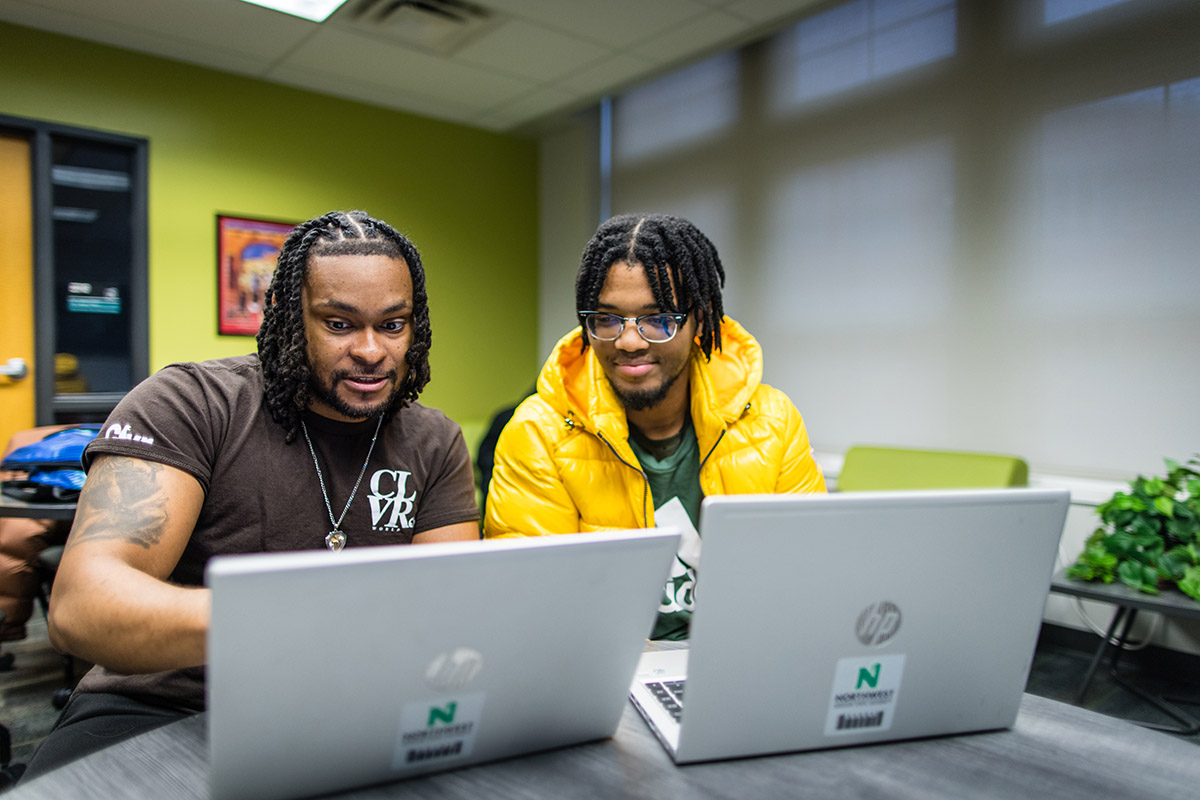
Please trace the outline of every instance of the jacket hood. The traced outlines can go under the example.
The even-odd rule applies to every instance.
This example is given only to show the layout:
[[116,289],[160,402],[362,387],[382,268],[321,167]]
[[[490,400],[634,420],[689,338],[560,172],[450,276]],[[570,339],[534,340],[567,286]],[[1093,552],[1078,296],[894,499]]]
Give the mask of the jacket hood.
[[[559,340],[539,375],[537,390],[540,397],[563,417],[592,430],[611,430],[627,435],[627,425],[623,408],[596,357],[593,347],[581,352],[582,329],[577,327]],[[740,416],[762,379],[763,361],[761,347],[753,336],[734,320],[727,316],[721,322],[722,349],[713,351],[711,360],[706,362],[702,350],[694,342],[689,363],[693,417],[716,415],[727,425]]]

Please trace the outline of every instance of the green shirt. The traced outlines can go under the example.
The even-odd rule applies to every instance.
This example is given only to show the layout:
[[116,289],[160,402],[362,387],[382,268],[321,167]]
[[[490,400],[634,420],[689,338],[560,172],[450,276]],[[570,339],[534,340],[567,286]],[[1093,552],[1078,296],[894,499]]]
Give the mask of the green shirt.
[[[698,528],[700,507],[703,496],[699,481],[699,444],[689,415],[678,434],[665,440],[648,440],[631,424],[629,443],[647,478],[654,507],[656,511],[675,498],[681,503],[694,528]],[[696,567],[684,562],[677,556],[663,594],[652,638],[681,640],[687,638],[694,602]]]

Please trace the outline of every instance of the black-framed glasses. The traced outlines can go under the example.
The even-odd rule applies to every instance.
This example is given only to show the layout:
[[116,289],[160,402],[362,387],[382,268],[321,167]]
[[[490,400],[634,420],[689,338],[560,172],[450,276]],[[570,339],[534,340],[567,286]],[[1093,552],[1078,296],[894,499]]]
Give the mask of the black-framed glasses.
[[640,336],[649,343],[664,343],[672,340],[687,317],[687,313],[656,313],[632,317],[625,317],[607,312],[595,311],[581,311],[577,314],[584,319],[584,324],[592,337],[601,341],[614,341],[621,336],[627,322],[633,322]]

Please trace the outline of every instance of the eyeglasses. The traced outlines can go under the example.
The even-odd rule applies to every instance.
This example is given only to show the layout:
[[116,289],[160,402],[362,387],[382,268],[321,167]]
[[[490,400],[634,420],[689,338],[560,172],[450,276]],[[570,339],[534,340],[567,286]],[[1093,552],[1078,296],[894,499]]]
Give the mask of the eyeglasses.
[[592,337],[600,341],[614,341],[624,333],[626,322],[634,322],[639,335],[646,341],[652,343],[664,343],[672,340],[678,332],[680,326],[687,317],[687,313],[656,313],[633,317],[625,317],[607,312],[591,311],[581,311],[577,314],[583,318],[587,329]]

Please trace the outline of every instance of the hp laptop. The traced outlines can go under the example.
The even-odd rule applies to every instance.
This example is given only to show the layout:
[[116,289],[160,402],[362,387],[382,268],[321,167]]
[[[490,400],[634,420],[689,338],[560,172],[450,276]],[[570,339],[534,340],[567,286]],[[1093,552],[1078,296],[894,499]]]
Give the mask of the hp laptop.
[[673,529],[563,535],[523,539],[217,557],[210,562],[205,575],[213,594],[207,680],[212,799],[305,797],[614,735],[678,541]]
[[1005,728],[1013,725],[1029,672],[1070,495],[1064,490],[1007,489],[860,493],[799,496],[720,496],[703,501],[700,526],[702,545],[689,649],[644,654],[631,689],[634,702],[677,763],[823,748]]

